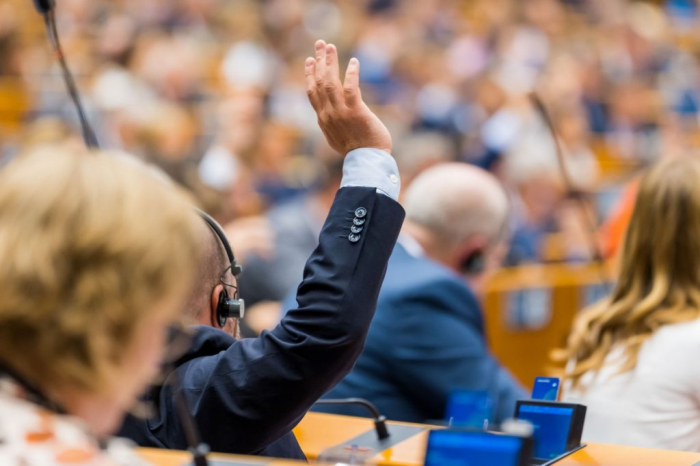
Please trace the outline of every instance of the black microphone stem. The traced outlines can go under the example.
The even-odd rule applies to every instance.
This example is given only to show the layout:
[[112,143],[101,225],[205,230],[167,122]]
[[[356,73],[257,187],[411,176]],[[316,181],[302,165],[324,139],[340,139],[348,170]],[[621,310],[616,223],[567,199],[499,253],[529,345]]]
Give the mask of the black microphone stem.
[[182,384],[176,370],[172,370],[171,374],[176,407],[187,443],[189,452],[192,454],[195,466],[208,466],[207,456],[210,450],[208,445],[202,441],[194,418],[191,411],[184,394]]
[[554,146],[560,174],[566,190],[567,196],[571,198],[578,203],[579,209],[586,223],[585,228],[587,236],[589,250],[593,261],[598,264],[599,276],[603,286],[609,294],[612,291],[611,286],[611,278],[608,273],[607,264],[597,236],[596,218],[585,201],[580,192],[578,192],[568,171],[565,158],[564,149],[556,131],[553,121],[543,102],[536,92],[532,91],[529,95],[530,100],[544,123],[552,139]]
[[45,11],[43,7],[39,9],[43,16],[45,23],[48,37],[58,61],[61,72],[69,94],[77,111],[82,131],[85,144],[88,148],[95,149],[99,148],[99,144],[95,134],[87,118],[80,96],[79,92],[65,58],[61,45],[57,29],[55,18],[55,13],[52,2]]
[[384,440],[391,437],[386,424],[386,417],[380,413],[376,406],[367,400],[360,398],[348,398],[346,399],[325,399],[319,400],[314,404],[321,405],[355,405],[363,407],[372,414],[375,427],[379,440]]

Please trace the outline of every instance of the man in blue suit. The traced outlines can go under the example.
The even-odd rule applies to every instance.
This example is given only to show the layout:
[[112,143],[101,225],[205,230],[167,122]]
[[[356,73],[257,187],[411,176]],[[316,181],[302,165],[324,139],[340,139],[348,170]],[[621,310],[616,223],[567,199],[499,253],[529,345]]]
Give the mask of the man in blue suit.
[[234,319],[222,319],[217,304],[226,291],[236,293],[236,284],[219,241],[209,230],[203,234],[206,247],[197,287],[188,307],[195,321],[200,324],[188,351],[175,364],[175,371],[169,374],[163,386],[154,387],[144,398],[158,408],[158,415],[148,420],[128,418],[120,433],[144,446],[184,449],[188,447],[175,405],[177,393],[181,393],[188,403],[203,440],[213,451],[295,458],[305,458],[291,431],[315,401],[348,373],[361,352],[375,308],[388,261],[402,225],[404,212],[397,200],[399,193],[398,169],[391,155],[391,137],[384,126],[362,101],[359,89],[359,63],[353,58],[347,70],[344,84],[340,83],[337,49],[320,41],[315,46],[316,58],[306,60],[307,93],[319,117],[319,124],[332,148],[346,155],[341,186],[320,235],[319,244],[308,261],[297,294],[297,308],[289,311],[277,327],[255,339],[237,340]]
[[[364,350],[352,372],[323,398],[359,397],[372,401],[388,419],[415,422],[435,421],[444,418],[448,396],[455,389],[488,391],[494,404],[493,420],[497,423],[513,415],[516,400],[524,395],[520,386],[489,352],[484,330],[484,322],[478,297],[489,271],[496,267],[502,254],[502,241],[506,228],[508,209],[508,197],[495,178],[481,169],[464,164],[453,163],[439,165],[424,172],[410,186],[405,197],[406,223],[391,258],[379,299],[376,315],[369,332]],[[323,411],[355,415],[367,415],[356,408],[323,407]]]

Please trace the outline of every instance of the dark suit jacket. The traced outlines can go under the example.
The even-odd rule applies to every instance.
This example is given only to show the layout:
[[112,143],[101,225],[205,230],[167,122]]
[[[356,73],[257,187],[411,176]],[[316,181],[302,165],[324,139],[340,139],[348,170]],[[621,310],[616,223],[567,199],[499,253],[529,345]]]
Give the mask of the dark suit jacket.
[[[330,398],[359,397],[372,401],[388,419],[415,422],[444,419],[447,399],[453,389],[488,390],[494,401],[496,423],[513,416],[516,400],[524,395],[518,383],[499,364],[489,352],[485,338],[482,313],[476,298],[466,285],[463,278],[435,262],[423,257],[413,257],[401,245],[397,245],[391,258],[379,299],[376,315],[369,332],[365,349],[352,372],[326,396]],[[318,410],[355,415],[367,414],[354,408],[324,407]]]
[[[199,328],[192,349],[176,365],[183,388],[174,388],[169,384],[151,391],[147,396],[159,409],[159,415],[147,421],[128,418],[121,434],[137,441],[140,445],[182,449],[188,447],[174,405],[174,390],[182,390],[192,410],[204,441],[215,451],[245,454],[271,454],[284,457],[303,457],[291,431],[315,401],[348,373],[361,352],[375,308],[388,261],[402,225],[405,212],[397,202],[371,188],[350,187],[339,191],[320,236],[319,245],[308,260],[297,294],[297,308],[289,311],[277,327],[255,339],[236,340],[214,328]],[[359,206],[368,209],[359,242],[349,241],[350,227]]]

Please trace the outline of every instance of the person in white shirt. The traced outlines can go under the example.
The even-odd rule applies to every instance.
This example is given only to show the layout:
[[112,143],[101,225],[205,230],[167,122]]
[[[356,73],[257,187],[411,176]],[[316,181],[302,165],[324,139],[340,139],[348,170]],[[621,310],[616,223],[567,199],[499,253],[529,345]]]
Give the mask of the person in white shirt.
[[558,356],[568,362],[564,385],[563,401],[585,404],[588,410],[583,436],[585,441],[700,452],[700,286],[700,160],[688,157],[663,161],[649,171],[643,178],[622,251],[618,281],[611,295],[579,316],[575,323],[566,350]]

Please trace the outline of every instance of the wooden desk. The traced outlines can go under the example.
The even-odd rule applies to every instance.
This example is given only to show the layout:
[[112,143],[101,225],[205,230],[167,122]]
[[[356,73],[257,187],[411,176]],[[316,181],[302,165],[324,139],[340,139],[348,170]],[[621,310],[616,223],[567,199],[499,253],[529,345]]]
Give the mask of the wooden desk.
[[[700,453],[678,452],[599,444],[591,444],[557,464],[564,466],[691,466],[700,461]],[[316,459],[322,451],[342,443],[374,428],[371,420],[367,419],[316,413],[309,413],[294,431],[303,450],[310,460]],[[383,451],[374,458],[380,465],[395,466],[417,466],[423,464],[428,433],[426,431]],[[393,422],[389,425],[401,424]]]
[[696,453],[682,452],[602,444],[591,444],[559,463],[563,466],[581,466],[585,465],[608,466],[692,466],[700,461],[700,454]]
[[[309,460],[317,459],[321,452],[329,448],[343,443],[369,430],[374,430],[374,425],[371,419],[365,418],[342,416],[309,412],[294,430],[296,436],[302,449]],[[391,448],[384,450],[375,458],[379,464],[394,465],[410,465],[423,464],[428,433],[426,431],[408,439]],[[400,424],[417,426],[417,424],[408,424],[391,422],[390,425]]]
[[[140,456],[152,464],[158,466],[183,466],[188,464],[192,461],[191,456],[188,452],[180,451],[156,449],[144,448],[140,448],[139,451]],[[212,454],[209,459],[214,460],[223,460],[236,461],[242,464],[255,464],[275,466],[298,466],[305,463],[293,461],[277,460],[265,458],[251,457],[230,455]]]

